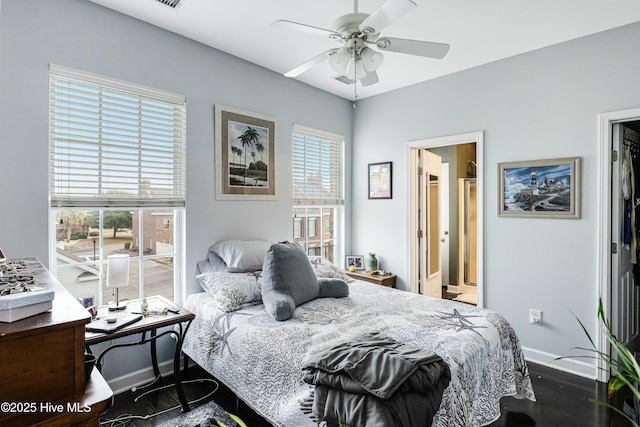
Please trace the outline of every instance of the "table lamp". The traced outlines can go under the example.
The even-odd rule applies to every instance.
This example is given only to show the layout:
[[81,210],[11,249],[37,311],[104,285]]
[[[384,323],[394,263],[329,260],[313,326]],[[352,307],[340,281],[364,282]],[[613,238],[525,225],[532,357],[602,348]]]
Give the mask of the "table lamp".
[[128,254],[115,254],[107,256],[107,271],[106,288],[115,288],[116,296],[116,300],[115,305],[112,304],[108,305],[108,310],[111,311],[123,310],[126,308],[126,304],[120,304],[119,300],[118,289],[129,285],[129,264],[130,258]]

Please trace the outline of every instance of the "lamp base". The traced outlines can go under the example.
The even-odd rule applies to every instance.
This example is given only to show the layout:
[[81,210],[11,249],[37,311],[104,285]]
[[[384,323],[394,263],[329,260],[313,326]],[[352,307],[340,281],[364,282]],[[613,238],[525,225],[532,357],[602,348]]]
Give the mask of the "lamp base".
[[121,311],[126,309],[127,305],[126,303],[120,302],[121,303],[109,304],[108,307],[108,311]]
[[[108,304],[108,311],[120,311],[125,310],[127,306],[127,302],[120,302],[119,297],[119,289],[117,286],[115,289],[116,299],[115,304]],[[125,301],[127,301],[126,298]]]

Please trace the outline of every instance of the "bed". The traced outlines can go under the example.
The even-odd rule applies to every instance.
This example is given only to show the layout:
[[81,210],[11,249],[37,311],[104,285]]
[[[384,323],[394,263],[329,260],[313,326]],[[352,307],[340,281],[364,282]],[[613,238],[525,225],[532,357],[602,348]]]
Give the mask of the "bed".
[[[444,392],[441,405],[433,420],[433,426],[484,426],[500,417],[499,398],[506,396],[535,400],[527,366],[516,334],[507,321],[496,312],[457,302],[432,298],[351,279],[348,283],[349,295],[343,298],[316,298],[298,306],[289,320],[279,321],[270,316],[258,297],[243,289],[241,298],[235,295],[233,308],[210,290],[190,295],[183,307],[197,315],[184,339],[183,352],[231,389],[238,397],[275,426],[317,426],[311,411],[314,387],[302,381],[302,368],[308,355],[354,339],[364,333],[379,332],[397,341],[435,352],[448,364],[451,372],[451,382]],[[247,283],[260,282],[259,270],[218,274],[228,280],[231,275]],[[340,271],[323,258],[320,263],[327,266],[334,276],[340,276]],[[238,285],[231,286],[235,291]]]

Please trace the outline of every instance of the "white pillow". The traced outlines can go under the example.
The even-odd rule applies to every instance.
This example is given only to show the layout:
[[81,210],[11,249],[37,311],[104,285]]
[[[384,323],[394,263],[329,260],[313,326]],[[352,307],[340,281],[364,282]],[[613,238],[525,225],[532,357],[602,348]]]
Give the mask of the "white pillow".
[[269,241],[259,240],[242,241],[240,240],[230,240],[217,243],[209,249],[209,258],[215,258],[211,255],[218,255],[226,264],[229,272],[238,272],[257,271],[262,269],[264,258],[271,245]]
[[317,277],[332,278],[338,278],[343,280],[346,282],[350,282],[355,280],[346,274],[343,270],[336,266],[327,259],[321,256],[309,256],[309,260]]
[[196,276],[205,290],[211,294],[217,302],[219,307],[225,312],[235,311],[249,304],[257,304],[262,302],[262,296],[261,292],[262,284],[262,276],[261,271],[238,273],[233,273],[225,271],[202,273]]

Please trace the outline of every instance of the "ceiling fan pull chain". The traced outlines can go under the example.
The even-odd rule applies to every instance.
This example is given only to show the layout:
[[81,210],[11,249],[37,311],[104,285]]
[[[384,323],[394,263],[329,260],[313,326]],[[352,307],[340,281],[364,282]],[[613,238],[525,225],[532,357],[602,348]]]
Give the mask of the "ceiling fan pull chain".
[[354,97],[353,104],[352,104],[354,109],[357,108],[357,103],[356,105],[357,97],[357,81],[354,81],[353,85],[354,89]]

